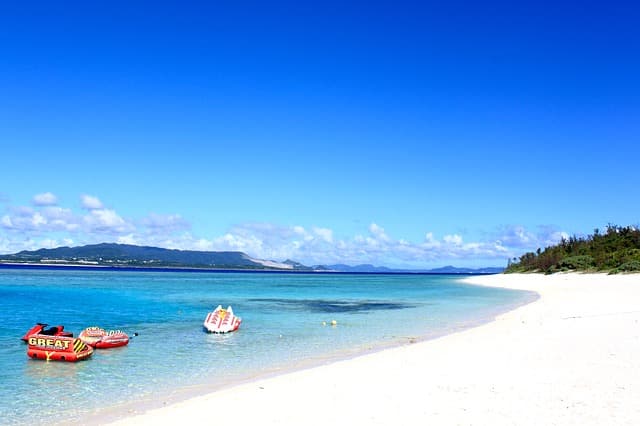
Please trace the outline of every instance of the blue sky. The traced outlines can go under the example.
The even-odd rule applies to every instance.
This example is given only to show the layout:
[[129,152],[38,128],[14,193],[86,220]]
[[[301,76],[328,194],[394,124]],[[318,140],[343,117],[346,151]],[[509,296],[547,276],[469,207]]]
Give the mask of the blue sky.
[[633,225],[640,223],[638,154],[640,138],[640,12],[632,2],[582,5],[535,2],[436,2],[390,2],[230,4],[169,2],[54,3],[0,6],[0,252],[108,241],[200,250],[240,250],[258,258],[280,260],[289,258],[308,264],[333,263],[370,263],[395,267],[504,266],[509,258],[558,241],[562,236],[587,234],[608,224]]

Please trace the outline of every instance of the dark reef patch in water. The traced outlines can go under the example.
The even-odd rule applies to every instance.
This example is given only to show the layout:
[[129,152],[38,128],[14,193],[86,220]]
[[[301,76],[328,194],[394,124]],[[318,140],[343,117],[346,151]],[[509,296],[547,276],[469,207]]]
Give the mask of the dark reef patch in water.
[[313,312],[330,313],[363,312],[381,310],[396,310],[416,307],[414,305],[406,303],[371,301],[347,301],[314,299],[305,299],[301,300],[278,298],[259,298],[257,299],[248,299],[252,302],[257,302],[275,304],[280,308],[299,309],[309,310]]

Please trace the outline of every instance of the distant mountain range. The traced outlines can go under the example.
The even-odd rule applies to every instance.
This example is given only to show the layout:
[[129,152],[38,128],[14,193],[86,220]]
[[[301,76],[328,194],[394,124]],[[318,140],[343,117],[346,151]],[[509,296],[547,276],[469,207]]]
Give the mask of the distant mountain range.
[[231,251],[220,252],[180,250],[112,243],[103,243],[76,247],[62,247],[51,249],[41,249],[33,251],[22,251],[14,254],[0,255],[0,262],[9,263],[40,264],[56,264],[88,266],[138,267],[220,269],[294,271],[360,273],[426,273],[459,274],[486,273],[500,273],[505,268],[459,268],[447,266],[441,268],[420,270],[394,269],[366,264],[353,266],[342,264],[307,266],[292,260],[281,262],[253,258],[243,252]]
[[352,266],[341,264],[334,264],[336,265],[321,266],[328,269],[341,272],[364,273],[415,273],[468,274],[493,274],[503,272],[504,268],[493,267],[477,268],[460,268],[452,266],[447,266],[431,269],[405,269],[381,267],[368,264],[364,264]]

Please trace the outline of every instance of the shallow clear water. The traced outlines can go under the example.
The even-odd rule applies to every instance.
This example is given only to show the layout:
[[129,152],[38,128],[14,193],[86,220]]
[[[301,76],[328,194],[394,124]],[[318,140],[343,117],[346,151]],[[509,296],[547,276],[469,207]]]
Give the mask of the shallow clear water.
[[[4,325],[0,330],[0,424],[11,424],[59,422],[95,412],[103,407],[165,397],[181,387],[211,389],[257,376],[343,358],[369,350],[444,334],[491,318],[495,315],[532,299],[532,293],[463,285],[456,276],[239,273],[148,272],[68,270],[0,269],[0,308]],[[90,359],[76,363],[49,362],[27,359],[25,345],[18,339],[36,322],[62,325],[76,334],[91,325],[140,333],[126,347],[96,351]],[[201,326],[205,316],[219,304],[230,305],[243,320],[240,331],[227,335],[206,334]],[[337,321],[336,328],[321,323]]]

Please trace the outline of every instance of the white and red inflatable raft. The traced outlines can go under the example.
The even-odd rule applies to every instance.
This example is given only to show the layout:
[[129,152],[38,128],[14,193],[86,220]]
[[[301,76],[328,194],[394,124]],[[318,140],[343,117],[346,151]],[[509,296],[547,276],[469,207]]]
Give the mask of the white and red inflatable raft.
[[99,349],[104,349],[118,347],[127,345],[129,342],[129,336],[121,330],[106,330],[96,326],[85,328],[79,335],[78,338],[91,347]]
[[227,309],[223,309],[221,305],[219,305],[213,312],[209,312],[203,324],[205,330],[210,333],[227,333],[235,331],[238,329],[241,323],[242,319],[234,315],[232,308],[228,305]]

